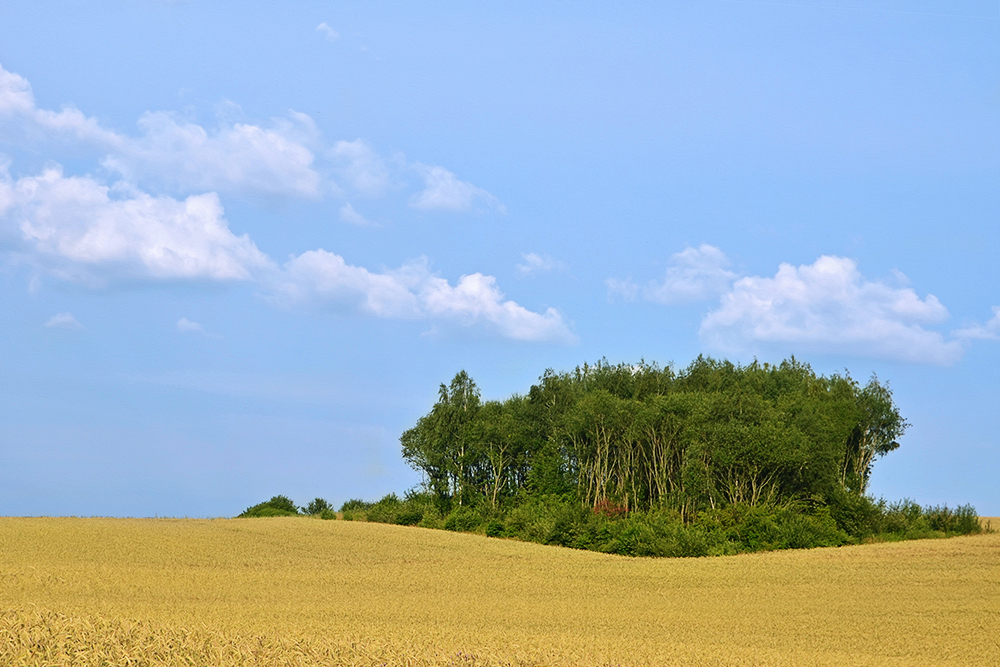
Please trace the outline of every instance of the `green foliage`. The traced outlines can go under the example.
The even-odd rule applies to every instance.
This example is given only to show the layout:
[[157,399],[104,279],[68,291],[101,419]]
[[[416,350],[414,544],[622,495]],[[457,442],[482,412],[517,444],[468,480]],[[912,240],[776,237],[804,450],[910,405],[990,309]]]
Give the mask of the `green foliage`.
[[237,518],[288,516],[295,516],[299,515],[298,507],[288,497],[281,495],[277,495],[267,501],[248,508]]
[[909,500],[891,504],[864,495],[876,459],[899,447],[898,440],[908,426],[893,404],[891,391],[874,377],[863,387],[848,376],[821,377],[793,358],[776,365],[752,363],[746,367],[701,356],[680,372],[643,362],[637,365],[585,364],[570,373],[545,372],[527,394],[502,401],[482,401],[478,387],[463,370],[441,388],[433,409],[400,437],[404,459],[424,475],[423,491],[411,491],[401,499],[392,493],[373,503],[353,499],[342,506],[343,518],[471,532],[623,555],[685,557],[849,544],[869,540],[941,536],[981,531],[974,508],[921,507]]
[[359,499],[350,499],[342,504],[340,511],[343,512],[354,512],[360,510],[366,510],[371,504]]
[[745,367],[701,356],[680,372],[643,362],[637,365],[585,364],[570,373],[547,371],[525,396],[515,395],[504,401],[481,401],[477,384],[462,370],[448,386],[441,384],[437,404],[401,437],[404,459],[424,475],[426,490],[436,498],[438,511],[447,515],[452,506],[508,508],[527,495],[572,496],[583,506],[593,508],[610,503],[629,512],[670,508],[689,524],[700,512],[730,504],[779,504],[809,498],[827,500],[843,491],[862,497],[875,459],[895,449],[907,425],[893,405],[891,391],[874,377],[863,387],[848,376],[822,377],[793,358],[776,365],[753,363]]
[[305,514],[312,515],[321,515],[325,512],[332,512],[333,508],[327,500],[317,497],[312,501],[303,509]]

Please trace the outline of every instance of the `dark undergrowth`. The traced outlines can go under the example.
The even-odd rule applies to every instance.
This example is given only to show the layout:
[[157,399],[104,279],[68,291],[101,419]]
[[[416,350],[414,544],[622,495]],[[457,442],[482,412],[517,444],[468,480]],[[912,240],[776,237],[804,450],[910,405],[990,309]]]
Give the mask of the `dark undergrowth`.
[[679,513],[668,509],[629,513],[610,504],[592,510],[565,496],[533,497],[502,511],[486,507],[444,506],[428,493],[409,493],[402,499],[391,493],[375,503],[351,499],[340,508],[343,520],[358,520],[450,530],[632,556],[688,557],[855,544],[868,542],[950,537],[984,532],[974,507],[965,505],[952,509],[945,506],[923,507],[910,500],[890,503],[865,496],[844,496],[835,504],[801,501],[775,505],[734,504],[701,512],[692,520],[683,522]]

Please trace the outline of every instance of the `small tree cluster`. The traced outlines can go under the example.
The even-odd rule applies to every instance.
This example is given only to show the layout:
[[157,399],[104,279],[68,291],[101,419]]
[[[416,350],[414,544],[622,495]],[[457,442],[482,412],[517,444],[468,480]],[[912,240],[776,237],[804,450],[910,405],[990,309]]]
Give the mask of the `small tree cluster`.
[[849,376],[820,376],[793,358],[776,365],[752,363],[746,366],[700,357],[681,372],[647,363],[585,365],[569,373],[546,372],[527,394],[502,401],[482,401],[478,387],[464,370],[440,388],[437,404],[401,437],[403,458],[424,475],[426,488],[444,505],[501,507],[529,495],[571,495],[591,509],[619,507],[626,511],[675,510],[688,522],[700,512],[733,504],[757,505],[810,499],[825,502],[838,496],[838,489],[857,496],[865,493],[875,460],[896,448],[907,424],[893,404],[891,391],[874,376],[863,387]]

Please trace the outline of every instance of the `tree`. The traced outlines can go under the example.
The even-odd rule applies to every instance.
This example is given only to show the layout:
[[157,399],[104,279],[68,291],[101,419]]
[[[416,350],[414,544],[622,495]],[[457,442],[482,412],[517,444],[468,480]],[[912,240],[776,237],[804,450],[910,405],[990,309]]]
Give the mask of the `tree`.
[[910,425],[899,413],[892,400],[892,393],[888,386],[879,383],[874,373],[864,388],[856,391],[856,401],[857,417],[856,425],[847,440],[842,468],[842,484],[848,489],[858,494],[864,494],[868,486],[874,460],[899,447],[898,440]]
[[311,515],[316,515],[321,514],[325,511],[332,512],[334,508],[329,502],[322,498],[317,497],[313,500],[303,509],[306,514]]
[[480,392],[472,378],[463,370],[456,374],[449,386],[441,384],[439,388],[439,398],[429,414],[420,419],[416,427],[405,432],[401,438],[404,459],[427,475],[427,485],[441,499],[456,499],[459,504],[465,503],[476,490],[473,478],[479,463],[474,426],[480,407]]

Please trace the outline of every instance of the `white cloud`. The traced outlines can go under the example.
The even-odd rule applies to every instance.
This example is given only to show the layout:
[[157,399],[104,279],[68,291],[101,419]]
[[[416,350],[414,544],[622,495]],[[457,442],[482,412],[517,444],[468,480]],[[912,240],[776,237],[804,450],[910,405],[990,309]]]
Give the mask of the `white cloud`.
[[[430,272],[425,261],[412,262],[394,270],[373,271],[346,263],[341,256],[319,249],[292,258],[279,270],[247,235],[237,236],[229,229],[217,192],[245,192],[314,197],[340,190],[331,182],[325,182],[312,167],[319,133],[309,116],[293,112],[268,127],[224,121],[214,131],[165,112],[147,113],[139,120],[140,134],[132,137],[108,130],[73,107],[56,112],[37,108],[28,80],[0,68],[0,132],[14,131],[16,141],[27,140],[34,150],[42,142],[68,139],[88,142],[106,155],[101,163],[119,179],[110,186],[90,176],[66,176],[59,166],[46,168],[41,174],[12,180],[0,161],[0,239],[12,257],[59,278],[100,286],[119,279],[254,280],[269,290],[268,299],[277,305],[313,302],[388,318],[412,318],[483,327],[515,340],[575,341],[561,315],[552,308],[536,313],[504,297],[493,277],[477,273],[461,277],[455,286]],[[407,179],[393,179],[394,169],[421,175],[424,189],[409,200],[412,207],[424,210],[469,211],[482,206],[505,213],[504,207],[489,192],[459,179],[446,168],[406,162],[400,155],[391,168],[365,141],[339,142],[324,154],[347,189],[360,196],[381,196]],[[528,254],[525,266],[529,274],[562,266],[552,258]],[[340,207],[340,219],[352,224],[373,224],[346,202]],[[176,323],[178,331],[206,333],[199,324],[183,318]],[[165,188],[198,193],[182,198],[160,194]],[[316,29],[328,36],[336,32],[323,23]]]
[[410,199],[410,206],[418,209],[463,212],[472,210],[478,201],[490,208],[506,214],[506,208],[490,193],[467,182],[459,180],[454,173],[440,166],[430,166],[417,162],[412,165],[424,180],[425,189]]
[[716,247],[707,244],[703,244],[697,248],[688,247],[683,251],[672,255],[663,282],[651,282],[642,292],[646,300],[664,304],[672,304],[687,303],[712,299],[727,291],[737,275],[726,268],[730,263],[724,253]]
[[334,29],[325,22],[322,22],[317,26],[315,30],[322,35],[329,41],[333,41],[340,37],[339,32]]
[[462,276],[455,286],[430,272],[425,259],[409,262],[396,270],[374,273],[362,267],[349,265],[338,255],[322,250],[314,250],[293,258],[285,265],[285,271],[270,300],[278,304],[319,303],[389,318],[429,319],[456,323],[462,326],[483,325],[505,337],[517,340],[570,342],[575,340],[559,313],[551,307],[542,313],[531,311],[506,298],[496,285],[495,278],[478,273]]
[[0,114],[8,115],[19,114],[26,115],[34,113],[35,103],[29,82],[18,74],[7,71],[0,65]]
[[101,163],[133,182],[151,181],[174,188],[314,197],[321,194],[321,178],[312,166],[314,155],[307,145],[315,143],[318,133],[312,118],[290,110],[287,118],[274,119],[270,129],[245,123],[223,124],[212,132],[197,124],[179,122],[174,115],[164,112],[145,113],[139,121],[140,137],[130,137],[101,127],[98,121],[71,107],[56,112],[37,108],[28,80],[0,67],[0,118],[7,126],[13,121],[31,141],[73,138],[95,144],[99,149],[109,151]]
[[78,330],[83,329],[83,325],[69,312],[62,312],[53,316],[46,322],[44,326],[52,328],[57,328],[71,330]]
[[246,123],[224,124],[212,131],[193,123],[182,123],[172,114],[165,112],[145,113],[138,123],[143,135],[137,138],[123,138],[114,152],[103,159],[102,164],[133,182],[157,181],[182,190],[207,190],[259,194],[315,197],[321,194],[321,178],[313,168],[314,155],[306,145],[315,139],[316,129],[310,117],[291,111],[287,119],[275,119],[273,128],[266,128]]
[[639,287],[629,278],[624,279],[612,278],[605,279],[605,283],[607,290],[607,296],[609,303],[614,301],[615,297],[621,297],[624,301],[629,302],[635,301],[639,292]]
[[530,311],[511,300],[504,300],[504,295],[496,285],[496,278],[477,273],[461,277],[457,285],[453,287],[444,279],[430,275],[420,291],[420,297],[429,314],[455,320],[466,326],[485,321],[504,336],[515,340],[572,342],[576,339],[569,331],[561,316],[555,309],[549,308],[542,314]]
[[386,192],[390,186],[390,172],[385,162],[371,146],[360,138],[353,141],[338,141],[330,151],[330,155],[338,165],[337,172],[355,192],[364,196],[371,197],[380,196]]
[[398,276],[387,273],[373,273],[362,267],[348,265],[341,256],[319,249],[302,253],[285,264],[285,274],[277,290],[278,298],[272,300],[278,302],[317,302],[333,304],[381,317],[421,317],[421,310],[417,298]]
[[20,123],[23,131],[37,136],[41,130],[74,136],[78,139],[98,141],[105,144],[114,145],[120,142],[120,137],[113,132],[103,129],[95,119],[89,118],[73,107],[67,107],[59,112],[37,109],[30,84],[26,79],[15,73],[9,72],[0,65],[0,118],[9,122],[13,120]]
[[181,317],[178,321],[176,325],[177,330],[183,333],[190,332],[197,332],[204,333],[205,331],[201,324],[189,320],[185,317]]
[[12,184],[10,209],[6,217],[16,225],[25,243],[41,263],[49,265],[53,272],[64,277],[87,279],[93,273],[160,279],[186,278],[190,279],[243,280],[270,266],[270,262],[246,235],[237,238],[228,228],[218,196],[213,193],[191,196],[181,201],[166,197],[156,197],[128,188],[112,189],[86,177],[65,177],[59,168],[49,168],[39,176],[22,178]]
[[994,315],[986,324],[982,325],[977,324],[972,326],[953,331],[952,335],[959,339],[970,340],[974,339],[985,340],[1000,340],[1000,306],[993,306],[992,308]]
[[[321,155],[323,168],[329,170],[351,194],[366,197],[383,197],[392,189],[406,187],[407,178],[396,171],[416,172],[422,179],[422,189],[409,199],[410,206],[417,209],[468,212],[479,206],[505,213],[505,207],[489,192],[459,179],[447,168],[407,162],[400,154],[391,166],[363,140],[339,141],[331,149],[321,149],[320,133],[310,116],[290,110],[285,117],[271,119],[267,126],[226,120],[221,111],[217,127],[209,128],[164,111],[147,112],[138,120],[138,136],[131,136],[102,127],[98,121],[69,106],[58,112],[38,108],[28,80],[0,67],[0,138],[25,143],[37,150],[39,144],[77,140],[104,154],[100,165],[124,180],[153,192],[189,193],[210,191],[226,194],[285,196],[316,198],[329,194],[344,194],[340,186],[317,171],[315,150]],[[327,23],[320,23],[316,31],[328,36],[337,34]],[[239,113],[239,106],[229,103],[225,109]]]
[[352,205],[348,202],[343,205],[339,210],[340,218],[343,222],[358,226],[376,226],[376,223],[368,219],[354,209]]
[[946,341],[940,333],[924,329],[922,325],[942,322],[949,316],[946,309],[932,294],[922,299],[910,288],[892,287],[880,282],[870,281],[860,274],[853,259],[823,256],[811,265],[794,266],[782,263],[775,277],[745,277],[735,282],[730,291],[723,295],[719,307],[704,317],[699,333],[709,344],[727,351],[744,350],[758,344],[795,344],[812,351],[844,353],[912,362],[947,364],[957,361],[964,349],[959,341]]
[[528,253],[522,253],[523,264],[516,264],[516,270],[519,276],[524,277],[528,277],[544,273],[555,271],[563,271],[568,269],[568,265],[564,262],[556,259],[547,254],[543,255],[533,252]]

